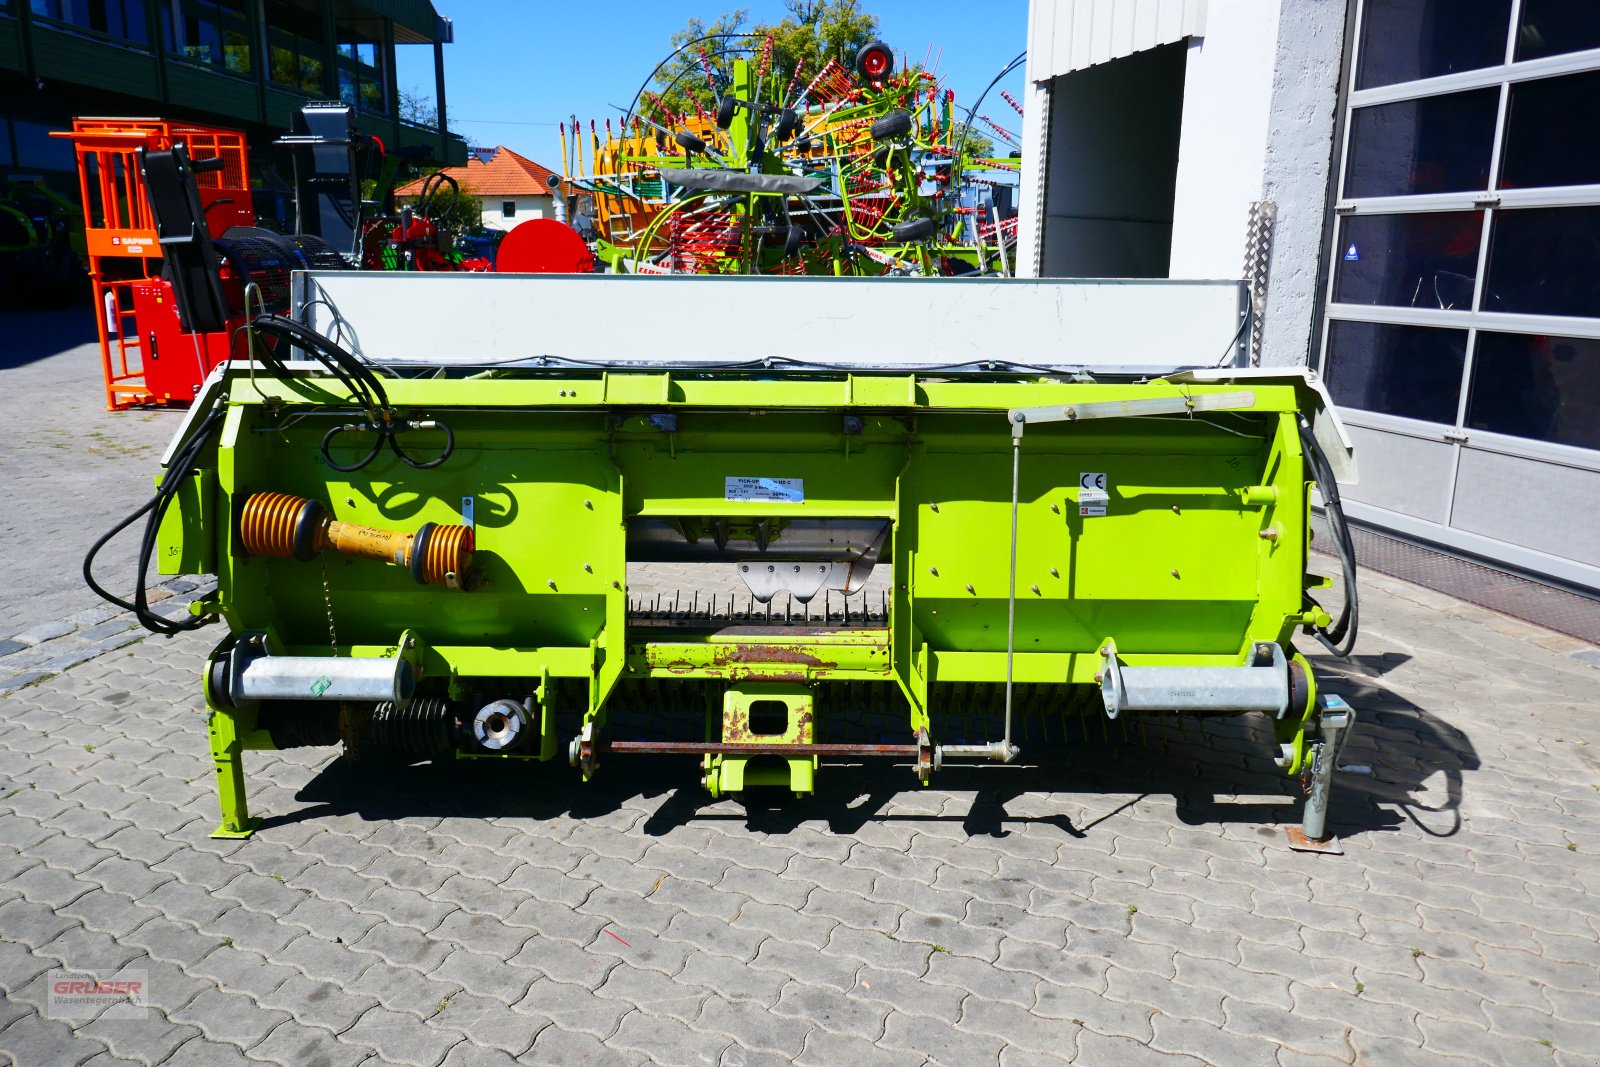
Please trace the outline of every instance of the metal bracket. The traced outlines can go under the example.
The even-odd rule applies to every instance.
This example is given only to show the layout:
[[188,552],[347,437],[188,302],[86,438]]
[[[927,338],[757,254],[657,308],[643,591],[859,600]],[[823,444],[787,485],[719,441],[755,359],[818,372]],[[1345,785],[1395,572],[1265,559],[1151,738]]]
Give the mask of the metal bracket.
[[1221,410],[1251,410],[1256,402],[1253,390],[1190,396],[1162,397],[1135,400],[1094,402],[1071,405],[1011,409],[1007,414],[1015,436],[1021,436],[1021,425],[1027,423],[1075,422],[1095,419],[1133,417]]

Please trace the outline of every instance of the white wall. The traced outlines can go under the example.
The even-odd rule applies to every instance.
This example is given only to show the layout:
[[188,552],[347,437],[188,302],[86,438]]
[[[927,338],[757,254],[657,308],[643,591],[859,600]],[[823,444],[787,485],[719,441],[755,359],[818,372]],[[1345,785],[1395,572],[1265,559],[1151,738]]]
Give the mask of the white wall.
[[[508,231],[520,223],[535,218],[554,217],[553,197],[549,196],[527,197],[519,198],[482,196],[483,210],[482,218],[484,228]],[[507,200],[512,200],[516,206],[514,217],[506,218],[502,212],[502,203]]]
[[1029,55],[1017,273],[1032,277],[1040,260],[1042,222],[1054,212],[1047,201],[1049,171],[1060,164],[1053,156],[1072,149],[1050,125],[1052,78],[1149,48],[1181,29],[1188,41],[1170,264],[1172,278],[1242,278],[1252,202],[1272,201],[1277,209],[1266,295],[1262,308],[1263,364],[1290,365],[1306,362],[1316,300],[1347,0],[1086,0],[1033,0],[1030,6]]
[[1204,37],[1189,40],[1171,251],[1171,276],[1183,278],[1230,278],[1242,276],[1246,232],[1251,203],[1261,199],[1279,20],[1279,4],[1265,0],[1210,0]]
[[1338,83],[1344,45],[1346,17],[1345,0],[1288,0],[1278,37],[1263,179],[1263,197],[1276,203],[1277,211],[1262,347],[1263,365],[1296,365],[1307,361],[1322,253]]

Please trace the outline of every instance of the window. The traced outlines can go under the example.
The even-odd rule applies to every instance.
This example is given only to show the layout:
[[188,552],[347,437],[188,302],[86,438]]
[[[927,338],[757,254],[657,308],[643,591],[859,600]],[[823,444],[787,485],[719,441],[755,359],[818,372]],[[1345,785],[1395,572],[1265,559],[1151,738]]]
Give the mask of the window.
[[1574,132],[1600,130],[1600,70],[1513,84],[1511,88],[1500,187],[1512,188],[1600,183],[1600,144],[1594,137]]
[[249,29],[245,0],[184,0],[180,3],[165,0],[163,11],[163,27],[169,51],[188,60],[238,74],[249,74],[252,70],[252,40]]
[[387,95],[385,90],[382,51],[382,24],[375,20],[356,21],[340,20],[337,24],[337,56],[340,98],[364,111],[387,113]]
[[46,124],[12,119],[12,128],[16,145],[16,165],[29,171],[62,171],[70,173],[75,170],[75,154],[71,141],[50,136],[52,127]]
[[1470,310],[1477,272],[1483,215],[1481,211],[1356,215],[1347,217],[1341,227],[1335,271],[1333,300],[1341,303]]
[[1497,211],[1492,230],[1483,308],[1488,311],[1600,318],[1600,206],[1588,206]]
[[515,201],[502,201],[502,216],[506,218],[511,218],[515,216],[516,212],[516,205]]
[[1484,332],[1478,334],[1466,424],[1470,428],[1580,447],[1600,449],[1600,340]]
[[268,28],[269,79],[274,83],[313,96],[324,96],[321,35],[322,27],[320,13],[301,8],[284,0],[268,0],[265,10]]
[[79,28],[91,30],[138,44],[148,44],[145,0],[31,0],[31,8],[34,15]]
[[[1356,88],[1361,89],[1493,66],[1504,63],[1512,0],[1367,0],[1360,36]],[[1546,0],[1552,6],[1572,5],[1573,0]]]
[[1523,0],[1522,13],[1516,48],[1516,59],[1522,60],[1600,47],[1600,8],[1588,0]]
[[1467,341],[1466,331],[1336,320],[1330,326],[1324,375],[1335,402],[1342,406],[1435,422],[1455,424]]
[[1353,198],[1478,190],[1487,189],[1499,99],[1499,88],[1488,88],[1353,109],[1344,196]]

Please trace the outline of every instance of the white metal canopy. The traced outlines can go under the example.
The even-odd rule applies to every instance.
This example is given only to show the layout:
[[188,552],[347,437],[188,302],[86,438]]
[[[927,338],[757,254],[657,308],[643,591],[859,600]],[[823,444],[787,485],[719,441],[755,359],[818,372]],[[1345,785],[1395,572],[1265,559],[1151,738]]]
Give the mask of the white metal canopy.
[[781,367],[787,370],[981,370],[1006,368],[1140,372],[1236,365],[1244,352],[1247,293],[1238,281],[774,277],[462,274],[315,271],[295,274],[295,315],[306,324],[375,363],[476,366],[521,362],[616,367]]

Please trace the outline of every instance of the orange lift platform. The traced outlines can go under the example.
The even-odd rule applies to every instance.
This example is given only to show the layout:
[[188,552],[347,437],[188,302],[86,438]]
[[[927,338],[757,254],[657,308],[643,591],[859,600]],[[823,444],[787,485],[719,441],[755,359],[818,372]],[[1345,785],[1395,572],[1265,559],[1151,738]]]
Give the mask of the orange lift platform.
[[52,134],[73,141],[85,220],[85,241],[103,363],[108,410],[118,410],[141,405],[188,406],[211,368],[228,356],[230,338],[226,333],[189,335],[181,331],[169,286],[159,278],[162,256],[153,215],[139,171],[139,150],[164,151],[181,142],[195,161],[221,157],[222,169],[195,174],[209,233],[215,238],[231,227],[254,225],[245,135],[238,131],[142,118],[76,118],[71,131]]

